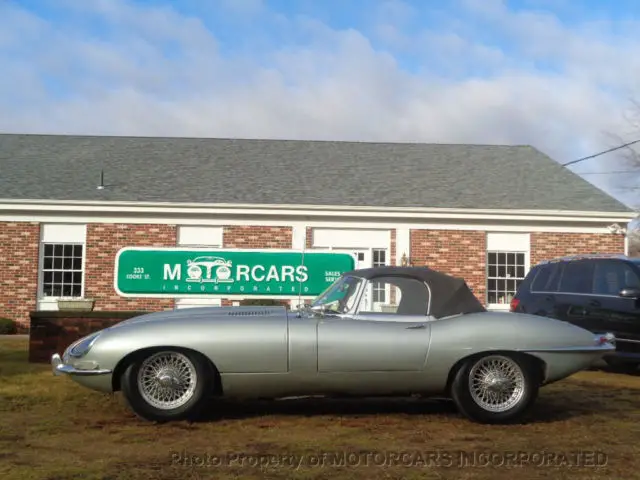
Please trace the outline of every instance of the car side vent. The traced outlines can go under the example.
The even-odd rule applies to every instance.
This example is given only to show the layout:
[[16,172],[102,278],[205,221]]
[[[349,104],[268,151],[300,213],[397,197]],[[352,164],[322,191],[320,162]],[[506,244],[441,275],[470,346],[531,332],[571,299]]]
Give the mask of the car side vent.
[[268,310],[254,310],[252,311],[240,311],[228,312],[228,315],[233,316],[255,316],[268,315],[272,312]]

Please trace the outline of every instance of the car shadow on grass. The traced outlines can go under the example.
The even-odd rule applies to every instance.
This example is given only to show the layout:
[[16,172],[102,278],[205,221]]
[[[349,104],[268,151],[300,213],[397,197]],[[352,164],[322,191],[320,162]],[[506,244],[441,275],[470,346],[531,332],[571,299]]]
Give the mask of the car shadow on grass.
[[[445,398],[329,398],[322,399],[314,398],[295,398],[297,399],[242,401],[235,402],[222,399],[213,401],[195,422],[197,423],[245,419],[268,416],[298,416],[302,417],[323,416],[370,416],[386,415],[415,416],[440,418],[444,417],[464,419],[451,399]],[[573,418],[592,414],[594,411],[584,406],[568,406],[565,400],[557,400],[540,398],[523,423],[536,423],[540,424],[566,421]]]
[[604,366],[600,366],[592,368],[593,371],[597,371],[605,373],[618,374],[627,375],[633,377],[640,377],[640,369],[637,367],[615,366],[605,365]]
[[640,368],[639,366],[622,362],[618,362],[618,364],[612,363],[608,363],[604,360],[600,360],[595,362],[592,366],[587,369],[587,371],[592,371],[597,372],[619,374],[628,375],[634,377],[640,377]]

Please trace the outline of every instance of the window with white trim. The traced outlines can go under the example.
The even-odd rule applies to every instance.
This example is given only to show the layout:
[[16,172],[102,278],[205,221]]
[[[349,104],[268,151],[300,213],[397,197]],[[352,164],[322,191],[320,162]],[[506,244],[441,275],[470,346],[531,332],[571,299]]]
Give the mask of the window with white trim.
[[[373,303],[385,303],[387,295],[387,284],[380,282],[374,282],[373,285],[372,297]],[[372,266],[375,267],[385,266],[387,264],[386,259],[386,249],[372,249]]]
[[86,229],[85,225],[69,224],[44,224],[41,230],[39,281],[39,299],[44,302],[51,300],[70,298],[82,298],[84,294],[84,274]]
[[55,297],[59,298],[68,297],[82,297],[83,291],[83,263],[84,247],[82,244],[64,243],[43,243],[42,291],[43,297]]
[[487,287],[487,299],[489,304],[509,304],[516,292],[519,286],[525,277],[525,253],[521,252],[487,252],[487,264],[488,268]]
[[488,305],[499,305],[508,306],[529,270],[529,253],[530,245],[529,234],[497,233],[492,233],[487,234],[487,250],[486,255],[487,271],[486,288]]

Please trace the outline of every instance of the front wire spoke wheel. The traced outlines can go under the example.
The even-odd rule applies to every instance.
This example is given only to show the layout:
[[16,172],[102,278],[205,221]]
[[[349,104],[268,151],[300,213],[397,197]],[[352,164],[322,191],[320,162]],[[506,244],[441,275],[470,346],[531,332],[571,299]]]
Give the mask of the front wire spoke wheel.
[[181,407],[193,398],[198,380],[196,367],[187,356],[179,352],[168,351],[156,353],[145,359],[140,366],[137,378],[138,388],[143,399],[150,405],[161,410],[169,410]]

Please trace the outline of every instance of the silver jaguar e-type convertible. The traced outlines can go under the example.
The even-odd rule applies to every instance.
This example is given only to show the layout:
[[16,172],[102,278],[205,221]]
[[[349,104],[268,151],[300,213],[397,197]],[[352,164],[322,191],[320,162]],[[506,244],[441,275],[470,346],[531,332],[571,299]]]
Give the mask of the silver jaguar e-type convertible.
[[217,397],[241,399],[276,398],[295,396],[446,396],[452,398],[462,414],[474,421],[484,423],[504,423],[522,420],[537,397],[539,388],[567,377],[592,365],[597,360],[616,349],[612,334],[597,335],[573,325],[553,319],[518,313],[486,311],[463,280],[423,267],[378,267],[347,272],[309,305],[300,305],[297,311],[288,311],[283,307],[206,307],[143,314],[92,334],[70,345],[62,355],[52,355],[53,374],[66,374],[80,384],[103,393],[121,391],[133,411],[143,419],[158,421],[192,418]]

